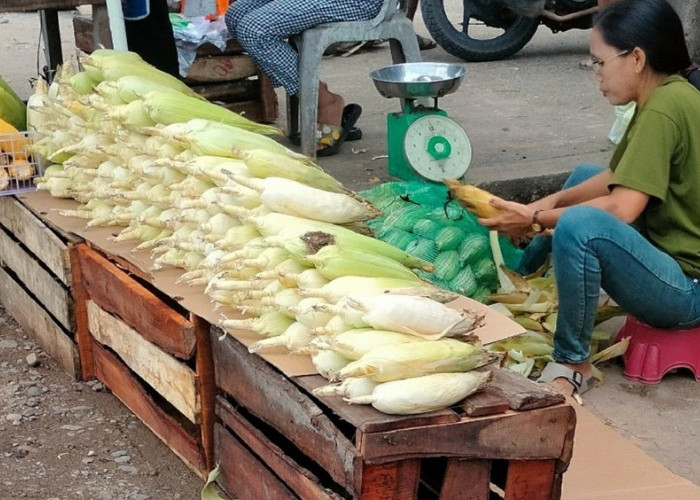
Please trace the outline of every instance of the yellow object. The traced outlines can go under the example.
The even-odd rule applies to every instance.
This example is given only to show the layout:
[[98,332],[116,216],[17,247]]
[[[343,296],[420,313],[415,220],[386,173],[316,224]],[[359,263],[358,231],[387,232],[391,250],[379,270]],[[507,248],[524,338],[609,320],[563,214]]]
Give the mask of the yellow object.
[[480,218],[490,218],[495,217],[501,214],[502,210],[494,207],[489,203],[491,199],[498,198],[486,191],[475,186],[467,184],[463,184],[456,180],[445,180],[444,182],[448,187],[451,198],[456,200],[466,209]]
[[5,153],[11,156],[13,160],[26,160],[28,148],[30,146],[30,142],[23,133],[19,132],[15,126],[0,118],[0,150]]

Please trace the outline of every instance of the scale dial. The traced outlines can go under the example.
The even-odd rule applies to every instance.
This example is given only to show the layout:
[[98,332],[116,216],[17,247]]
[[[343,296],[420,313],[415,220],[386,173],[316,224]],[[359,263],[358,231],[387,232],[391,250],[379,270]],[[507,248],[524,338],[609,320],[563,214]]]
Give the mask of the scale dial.
[[404,137],[404,151],[408,164],[420,175],[430,180],[440,182],[446,179],[457,179],[462,177],[468,168],[472,157],[472,150],[470,140],[462,127],[450,118],[437,114],[429,114],[419,118],[412,123],[407,130]]

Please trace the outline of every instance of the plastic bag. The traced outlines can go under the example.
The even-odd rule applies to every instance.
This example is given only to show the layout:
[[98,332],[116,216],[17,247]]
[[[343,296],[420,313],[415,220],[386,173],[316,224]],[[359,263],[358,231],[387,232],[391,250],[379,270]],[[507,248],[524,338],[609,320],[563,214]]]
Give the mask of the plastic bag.
[[622,106],[615,106],[615,120],[608,135],[610,141],[615,144],[619,144],[627,129],[636,109],[636,103],[634,101]]
[[181,76],[186,77],[190,67],[195,60],[197,48],[205,43],[210,43],[217,47],[221,51],[225,50],[228,38],[229,38],[228,31],[224,21],[224,17],[220,16],[213,20],[210,20],[203,16],[190,18],[177,14],[170,13],[170,18],[178,54],[179,70]]

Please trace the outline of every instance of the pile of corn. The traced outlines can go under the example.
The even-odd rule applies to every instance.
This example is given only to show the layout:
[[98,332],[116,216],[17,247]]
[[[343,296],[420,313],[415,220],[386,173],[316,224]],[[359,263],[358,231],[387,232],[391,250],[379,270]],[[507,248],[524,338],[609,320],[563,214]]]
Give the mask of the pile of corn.
[[182,268],[181,282],[202,287],[223,316],[220,325],[226,332],[248,328],[261,338],[249,348],[253,353],[276,349],[310,356],[319,373],[346,387],[359,379],[365,390],[335,391],[353,403],[371,404],[388,413],[419,413],[449,406],[486,384],[489,374],[473,374],[471,369],[491,361],[494,356],[469,339],[482,318],[468,311],[456,311],[443,304],[455,296],[419,277],[416,272],[432,272],[433,264],[380,240],[367,236],[362,222],[377,217],[378,209],[328,176],[308,158],[294,153],[266,135],[280,135],[277,128],[255,123],[194,96],[182,83],[147,65],[136,54],[99,50],[82,62],[83,72],[64,65],[46,93],[37,93],[29,107],[30,127],[38,133],[36,147],[52,164],[37,184],[55,196],[73,198],[83,205],[62,215],[87,218],[87,225],[120,227],[115,241],[133,241],[135,250],[152,250],[154,270],[170,267]]
[[[487,229],[480,225],[473,214],[461,207],[457,201],[450,201],[447,188],[441,185],[415,182],[391,182],[359,193],[382,211],[382,215],[368,222],[376,237],[436,265],[433,273],[419,274],[427,280],[441,287],[486,303],[488,295],[496,291],[498,284],[497,268],[494,262]],[[502,236],[499,241],[507,266],[514,267],[520,259],[520,251]]]

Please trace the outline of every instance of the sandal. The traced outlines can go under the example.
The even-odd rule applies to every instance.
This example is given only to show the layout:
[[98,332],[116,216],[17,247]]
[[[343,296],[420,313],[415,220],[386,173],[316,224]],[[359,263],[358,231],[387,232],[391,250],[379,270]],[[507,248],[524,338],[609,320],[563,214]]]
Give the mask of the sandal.
[[580,395],[588,391],[593,385],[594,378],[592,377],[587,380],[584,380],[582,373],[557,362],[549,362],[542,371],[541,375],[537,382],[545,383],[550,383],[556,379],[562,378],[568,381],[574,388],[573,395]]
[[430,39],[417,34],[416,36],[419,48],[421,51],[433,49],[437,47],[437,43],[434,41]]
[[[318,140],[318,144],[328,144],[317,150],[316,155],[319,157],[325,157],[334,155],[338,153],[343,142],[347,139],[349,130],[354,127],[362,112],[362,107],[358,104],[348,104],[343,111],[342,127],[337,127],[326,125],[321,125],[321,136]],[[334,129],[340,133],[336,139]],[[329,133],[326,133],[327,129]]]
[[[348,126],[348,118],[357,113],[357,117],[355,117],[355,123],[361,113],[361,107],[358,114],[356,107],[360,108],[358,104],[349,104],[344,107],[342,116],[341,127],[348,130],[345,140],[349,142],[362,139],[363,135],[362,130],[354,125],[349,127]],[[301,142],[301,137],[298,131],[287,136],[290,143],[296,146],[300,146]]]

